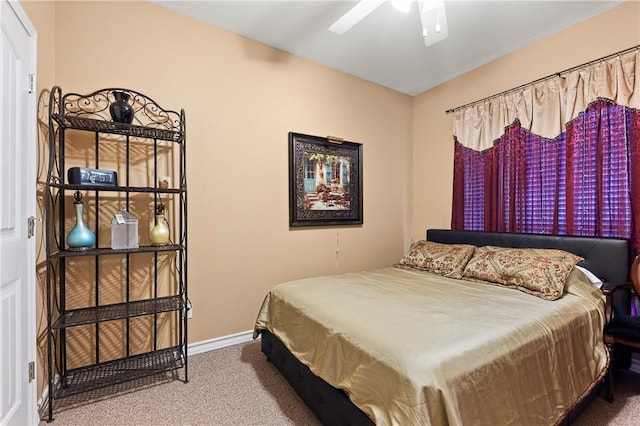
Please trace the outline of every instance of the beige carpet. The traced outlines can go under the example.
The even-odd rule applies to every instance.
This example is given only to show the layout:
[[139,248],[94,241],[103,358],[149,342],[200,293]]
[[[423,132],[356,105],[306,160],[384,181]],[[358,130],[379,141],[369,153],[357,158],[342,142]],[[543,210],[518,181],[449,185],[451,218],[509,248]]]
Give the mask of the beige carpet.
[[[159,377],[122,385],[114,396],[114,389],[56,401],[53,426],[70,425],[276,425],[319,425],[318,421],[290,387],[286,381],[260,351],[259,341],[255,341],[190,357],[189,368],[190,383],[186,384],[179,380]],[[640,376],[630,373],[621,373],[617,379],[615,403],[609,404],[602,398],[596,398],[572,425],[577,426],[640,426]]]

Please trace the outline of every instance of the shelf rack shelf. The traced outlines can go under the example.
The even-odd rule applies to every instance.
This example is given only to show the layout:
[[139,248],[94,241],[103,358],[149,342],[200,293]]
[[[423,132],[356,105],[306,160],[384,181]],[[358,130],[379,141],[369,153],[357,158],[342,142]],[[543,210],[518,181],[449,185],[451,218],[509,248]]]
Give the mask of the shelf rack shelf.
[[146,187],[120,186],[99,185],[81,184],[83,185],[75,184],[62,184],[54,182],[50,184],[51,187],[71,191],[96,191],[111,192],[146,193],[169,194],[178,194],[182,192],[180,189],[171,188],[165,189]]
[[84,118],[79,116],[58,114],[54,113],[52,117],[58,124],[69,129],[93,131],[109,134],[117,134],[152,139],[180,142],[182,141],[182,133],[178,131],[162,128],[155,128],[122,123],[116,123],[100,119]]
[[[46,293],[47,329],[48,420],[52,422],[55,400],[163,372],[183,369],[184,382],[188,383],[187,322],[185,310],[188,301],[187,282],[187,245],[186,124],[184,109],[179,112],[164,109],[146,95],[130,89],[112,88],[101,89],[90,94],[64,93],[57,85],[51,92],[49,106],[49,157],[45,196]],[[113,249],[100,244],[100,236],[110,229],[111,217],[101,210],[112,204],[123,203],[126,211],[135,205],[131,198],[137,193],[147,193],[155,211],[160,203],[172,206],[174,212],[170,225],[174,231],[173,242],[165,245],[142,244],[135,248]],[[64,200],[79,190],[90,202],[96,239],[95,246],[82,250],[68,249],[64,238],[69,231],[67,221],[70,212]],[[73,184],[66,181],[67,159],[71,166],[100,169],[103,162],[116,163],[125,171],[119,173],[119,185],[91,184]],[[112,118],[110,110],[122,93],[128,99],[134,118],[131,124],[118,122]],[[67,153],[75,138],[67,135],[68,130],[93,135],[93,145],[72,146],[77,154],[67,158]],[[172,187],[159,187],[159,160],[160,156],[170,157],[172,162],[165,171],[176,184]],[[130,186],[130,176],[135,172],[147,174],[146,181],[155,182],[152,186]],[[115,321],[119,322],[116,328],[120,336],[104,341],[100,337],[102,333],[115,331],[102,328]],[[103,291],[113,291],[123,296],[120,303],[102,303]],[[114,271],[98,260],[104,256],[120,256],[118,267]],[[77,294],[79,281],[85,281],[94,290],[90,298]],[[133,297],[132,288],[142,289],[147,298]],[[94,262],[76,267],[81,258],[94,258]],[[132,156],[141,152],[148,157],[134,162]],[[71,331],[82,326],[83,337],[79,338]],[[138,317],[150,318],[142,324],[130,320]],[[78,300],[93,300],[85,306],[78,307]],[[70,359],[79,353],[88,354],[84,359]],[[163,265],[171,270],[168,274],[159,273]],[[146,329],[134,332],[135,327],[151,327],[148,333]],[[144,259],[143,266],[136,265],[135,259]],[[114,353],[125,354],[117,359],[111,359]],[[83,267],[81,277],[72,274]],[[146,253],[152,257],[139,258],[140,253]],[[143,268],[143,274],[136,274],[137,268]],[[150,341],[135,341],[142,336]],[[68,308],[72,297],[74,309]],[[163,262],[166,256],[172,257],[169,262]],[[84,154],[77,156],[78,150],[84,150]]]
[[184,304],[180,296],[168,296],[165,297],[100,306],[68,310],[59,316],[53,323],[52,328],[57,329],[97,323],[101,322],[172,311],[183,310]]
[[144,253],[163,252],[181,250],[182,246],[178,244],[166,244],[168,245],[157,246],[151,245],[145,246],[141,246],[137,248],[122,249],[102,248],[91,249],[80,251],[66,250],[62,250],[51,253],[50,258],[70,257],[89,256],[115,255],[118,254]]
[[181,346],[175,346],[129,357],[125,359],[120,359],[80,368],[68,370],[63,382],[56,390],[56,397],[62,398],[78,394],[156,374],[181,368],[186,365],[186,359]]

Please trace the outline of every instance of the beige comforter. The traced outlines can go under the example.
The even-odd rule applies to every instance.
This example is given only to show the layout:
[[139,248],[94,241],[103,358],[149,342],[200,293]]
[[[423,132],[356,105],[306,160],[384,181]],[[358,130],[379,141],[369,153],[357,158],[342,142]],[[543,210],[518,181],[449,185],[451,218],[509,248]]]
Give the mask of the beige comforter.
[[565,296],[555,301],[547,301],[519,291],[482,283],[450,279],[418,271],[386,268],[377,270],[298,280],[277,285],[266,297],[255,324],[254,339],[263,328],[276,335],[297,358],[330,384],[345,391],[356,405],[380,425],[548,425],[556,423],[604,373],[608,360],[602,337],[604,303],[600,292],[578,271],[571,272]]

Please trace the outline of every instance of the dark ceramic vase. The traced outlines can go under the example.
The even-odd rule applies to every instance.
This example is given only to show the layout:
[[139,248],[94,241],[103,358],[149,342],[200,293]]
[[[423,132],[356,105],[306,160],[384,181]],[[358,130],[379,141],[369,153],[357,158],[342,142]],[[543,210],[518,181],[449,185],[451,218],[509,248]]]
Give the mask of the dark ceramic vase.
[[133,120],[134,116],[134,111],[132,106],[128,102],[130,98],[130,94],[120,91],[113,91],[112,93],[116,101],[110,105],[109,111],[114,122],[130,124]]

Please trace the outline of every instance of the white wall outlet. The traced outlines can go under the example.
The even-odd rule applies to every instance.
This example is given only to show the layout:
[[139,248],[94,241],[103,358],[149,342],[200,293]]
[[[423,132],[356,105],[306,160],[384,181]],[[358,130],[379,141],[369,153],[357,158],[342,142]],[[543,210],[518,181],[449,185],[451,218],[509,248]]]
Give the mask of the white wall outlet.
[[193,314],[193,308],[191,303],[189,302],[187,302],[186,309],[186,317],[187,319],[191,319]]

